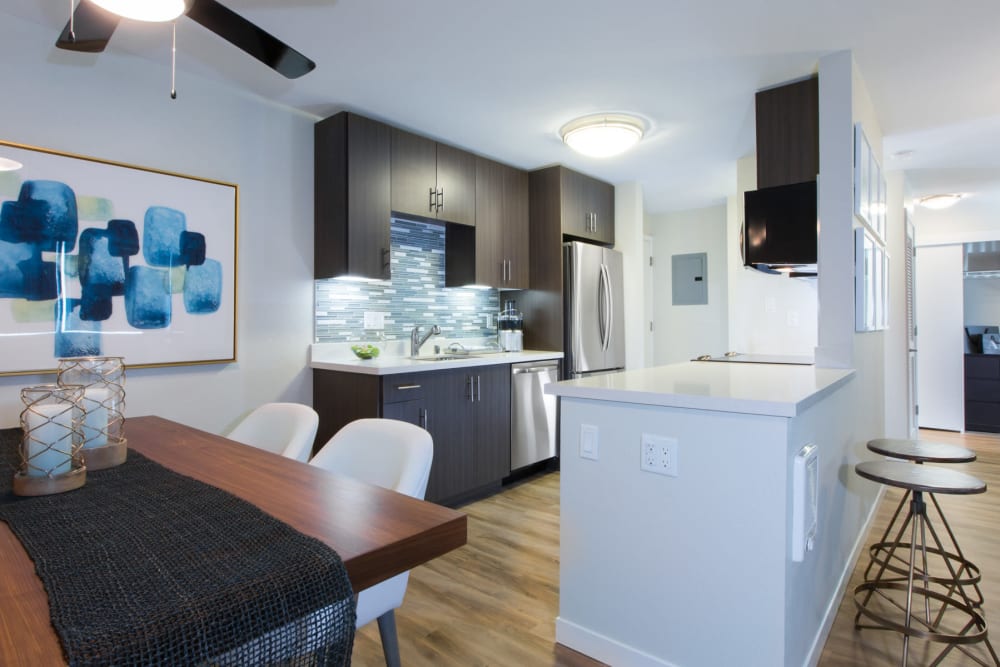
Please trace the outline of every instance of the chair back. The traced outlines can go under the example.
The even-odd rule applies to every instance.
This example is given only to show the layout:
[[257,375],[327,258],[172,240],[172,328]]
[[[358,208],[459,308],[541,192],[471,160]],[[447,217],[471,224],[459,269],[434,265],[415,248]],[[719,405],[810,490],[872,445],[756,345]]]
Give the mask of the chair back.
[[433,456],[433,443],[431,435],[425,430],[407,422],[382,418],[367,418],[353,421],[344,426],[323,446],[310,463],[330,471],[422,499],[425,494]]
[[308,460],[318,427],[319,420],[318,415],[310,406],[294,403],[276,403],[262,404],[244,418],[227,436],[231,439],[290,458],[304,462]]

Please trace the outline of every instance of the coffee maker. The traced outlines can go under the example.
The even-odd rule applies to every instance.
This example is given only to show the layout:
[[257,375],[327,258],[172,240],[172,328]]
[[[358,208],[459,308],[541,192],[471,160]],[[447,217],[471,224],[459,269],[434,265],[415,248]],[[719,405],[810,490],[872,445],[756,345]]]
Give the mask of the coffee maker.
[[498,333],[498,342],[502,350],[510,352],[519,352],[523,350],[523,319],[521,313],[516,310],[516,303],[512,300],[507,300],[503,311],[497,317]]

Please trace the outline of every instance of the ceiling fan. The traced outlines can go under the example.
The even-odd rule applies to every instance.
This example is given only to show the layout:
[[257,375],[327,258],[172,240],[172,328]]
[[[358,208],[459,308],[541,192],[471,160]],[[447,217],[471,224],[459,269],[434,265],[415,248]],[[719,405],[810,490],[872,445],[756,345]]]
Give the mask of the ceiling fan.
[[288,78],[297,78],[313,70],[315,63],[269,33],[214,0],[174,0],[175,9],[170,14],[144,18],[133,12],[132,8],[153,5],[147,0],[81,0],[56,43],[58,48],[86,52],[102,52],[122,18],[133,18],[141,20],[168,21],[183,14],[205,27]]

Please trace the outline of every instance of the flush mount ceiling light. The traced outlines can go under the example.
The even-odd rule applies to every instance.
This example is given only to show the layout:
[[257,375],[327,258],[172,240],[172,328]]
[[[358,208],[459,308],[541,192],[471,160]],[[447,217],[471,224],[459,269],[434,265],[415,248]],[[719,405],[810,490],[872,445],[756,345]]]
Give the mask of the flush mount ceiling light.
[[125,18],[151,22],[164,22],[174,20],[183,14],[186,8],[184,0],[89,0],[94,4],[112,13]]
[[920,205],[930,209],[939,210],[949,208],[960,200],[964,196],[961,194],[938,194],[924,197],[918,200]]
[[609,157],[623,152],[638,142],[643,137],[644,129],[642,121],[632,116],[624,114],[597,114],[575,119],[561,128],[560,133],[564,142],[579,153],[593,157]]
[[23,165],[21,163],[11,159],[0,157],[0,171],[14,171],[22,168]]

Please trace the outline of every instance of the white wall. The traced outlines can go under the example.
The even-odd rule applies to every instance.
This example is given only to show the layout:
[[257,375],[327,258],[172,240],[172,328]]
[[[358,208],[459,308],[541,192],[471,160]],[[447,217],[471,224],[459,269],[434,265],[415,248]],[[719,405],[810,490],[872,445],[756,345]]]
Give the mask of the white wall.
[[813,356],[817,342],[818,300],[816,279],[792,279],[785,276],[770,275],[744,267],[739,244],[740,231],[743,223],[743,192],[756,189],[756,159],[752,156],[738,161],[736,195],[728,198],[726,244],[728,258],[729,348],[737,352]]
[[916,256],[916,283],[918,343],[918,400],[920,408],[918,422],[920,427],[960,431],[964,429],[964,371],[963,290],[963,251],[961,245],[919,247]]
[[637,183],[628,183],[615,186],[615,249],[623,253],[623,266],[626,360],[626,369],[637,369],[645,366],[645,332],[646,322],[644,292],[645,275],[644,271],[643,212],[642,187]]
[[[127,371],[127,417],[153,413],[211,431],[220,431],[258,403],[277,399],[311,404],[311,375],[307,367],[307,349],[312,339],[312,119],[187,75],[180,77],[177,100],[169,99],[169,69],[132,57],[103,53],[95,57],[55,50],[51,31],[6,15],[0,25],[0,81],[4,82],[4,102],[0,110],[0,136],[5,140],[239,184],[239,209],[237,363]],[[0,377],[0,427],[16,426],[20,409],[19,388],[53,380],[52,375]],[[263,67],[260,76],[275,76]]]
[[[728,307],[726,239],[727,233],[725,204],[709,208],[647,216],[646,229],[653,239],[653,272],[654,366],[688,360],[703,354],[721,354],[731,349],[728,342]],[[704,305],[672,305],[672,255],[707,252],[708,303]]]

